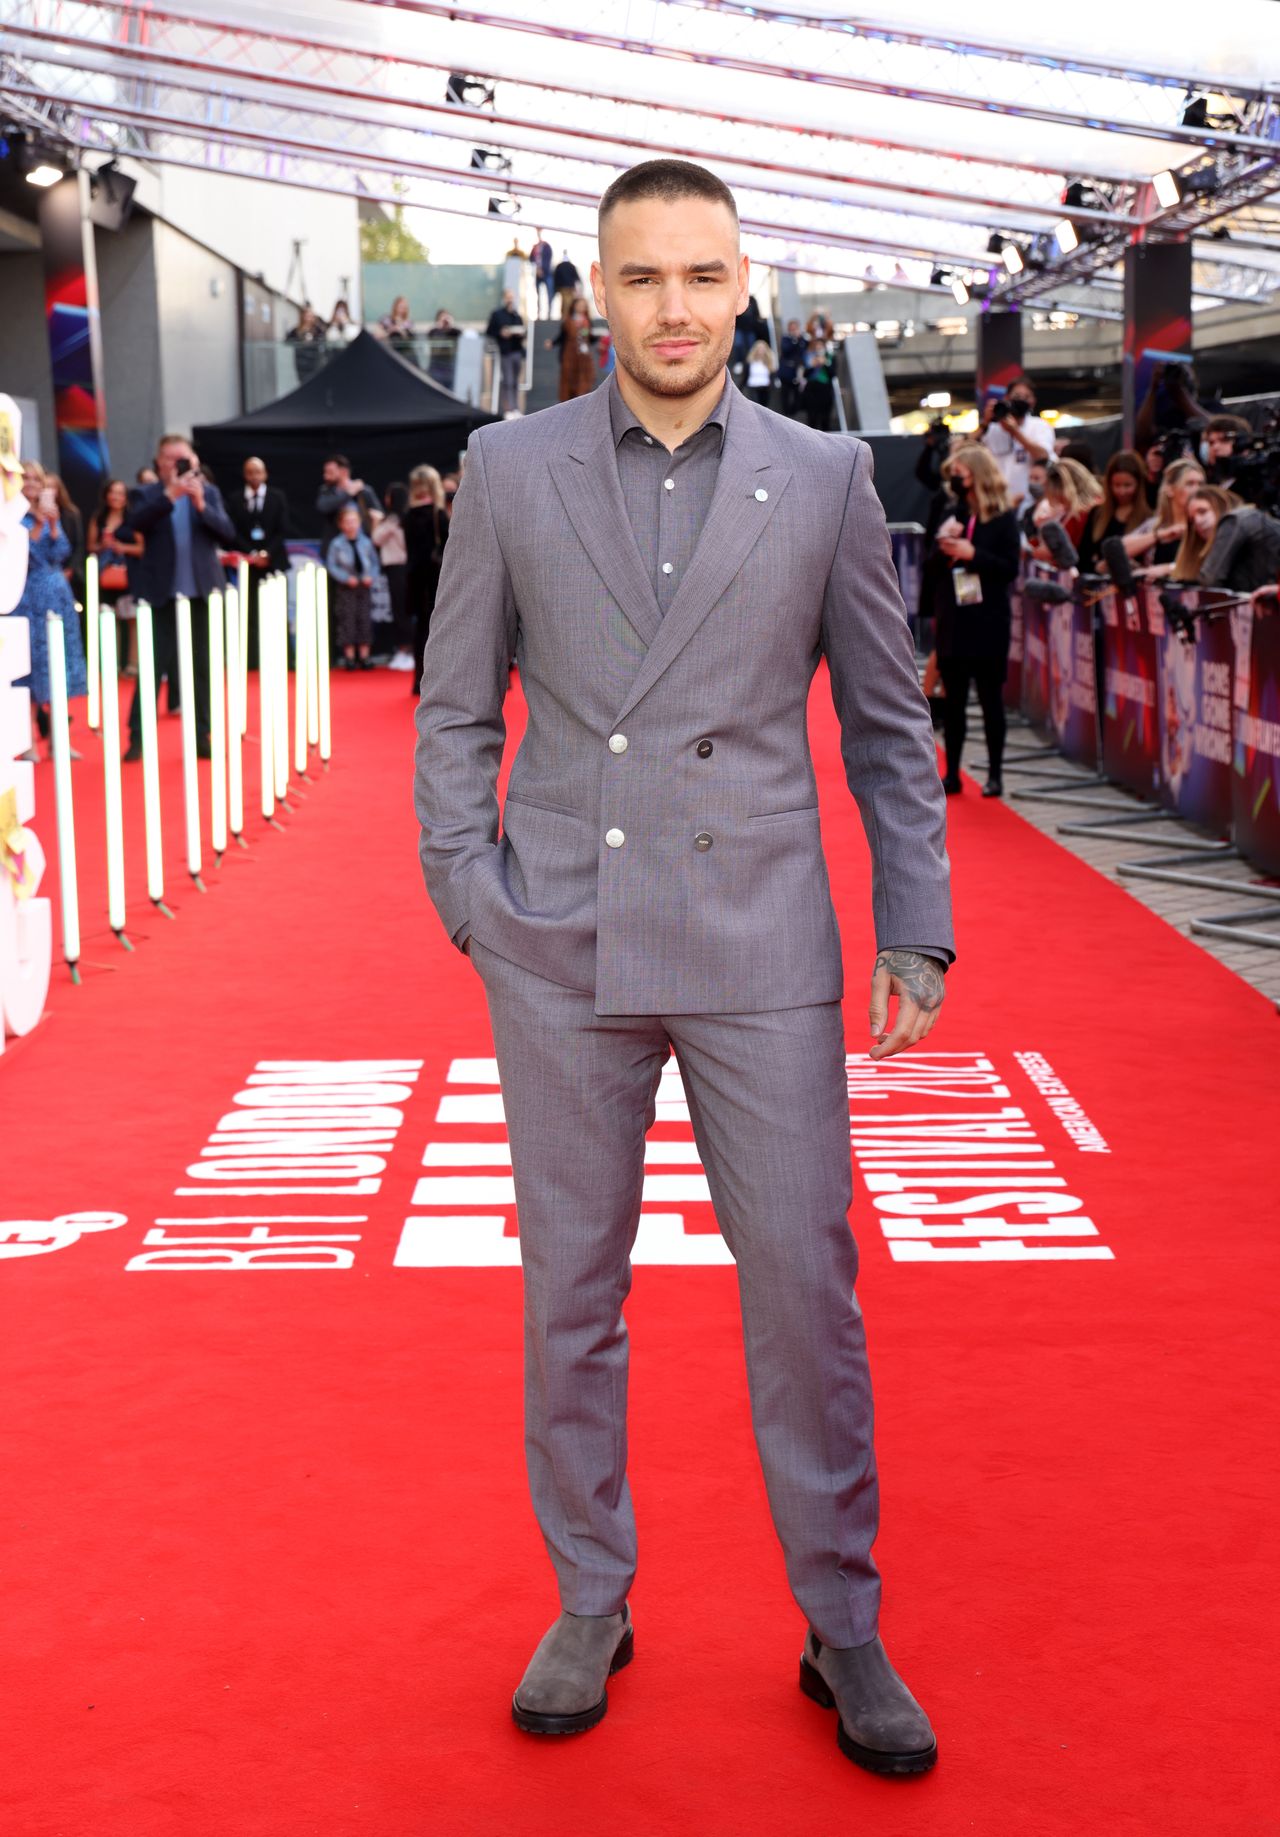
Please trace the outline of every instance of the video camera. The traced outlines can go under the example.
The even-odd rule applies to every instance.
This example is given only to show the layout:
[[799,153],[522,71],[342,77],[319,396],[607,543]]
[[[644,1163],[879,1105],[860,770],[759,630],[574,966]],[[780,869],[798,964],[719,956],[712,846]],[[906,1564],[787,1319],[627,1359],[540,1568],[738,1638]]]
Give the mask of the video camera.
[[1024,399],[1003,397],[995,401],[992,411],[992,419],[1003,422],[1011,417],[1020,423],[1025,420],[1030,412],[1030,406]]
[[1276,414],[1264,428],[1250,436],[1237,435],[1231,457],[1222,463],[1222,470],[1231,480],[1231,489],[1246,503],[1274,515],[1280,512],[1280,414]]

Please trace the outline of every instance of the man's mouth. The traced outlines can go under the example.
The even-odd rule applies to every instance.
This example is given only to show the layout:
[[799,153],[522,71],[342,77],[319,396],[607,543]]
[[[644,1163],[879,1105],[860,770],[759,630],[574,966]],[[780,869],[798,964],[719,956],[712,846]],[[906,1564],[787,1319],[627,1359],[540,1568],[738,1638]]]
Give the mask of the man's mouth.
[[699,348],[699,341],[691,339],[671,339],[656,342],[649,348],[660,355],[670,357],[685,355]]

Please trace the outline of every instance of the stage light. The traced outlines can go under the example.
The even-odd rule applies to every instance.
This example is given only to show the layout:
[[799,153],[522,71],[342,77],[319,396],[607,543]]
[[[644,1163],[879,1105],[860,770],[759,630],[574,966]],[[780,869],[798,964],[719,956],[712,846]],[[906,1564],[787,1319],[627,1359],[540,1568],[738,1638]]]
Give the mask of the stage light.
[[511,160],[499,152],[483,148],[477,147],[472,149],[470,157],[470,166],[472,170],[490,171],[496,173],[505,173],[510,171],[512,166]]
[[946,285],[945,271],[940,268],[935,267],[931,272],[929,285],[932,287],[940,287]]
[[508,218],[520,215],[521,205],[519,201],[510,197],[490,197],[488,201],[488,214]]
[[1000,256],[1005,241],[999,231],[993,231],[989,237],[986,251],[993,256]]
[[1180,183],[1172,171],[1165,170],[1155,174],[1152,183],[1158,203],[1165,209],[1172,208],[1181,201],[1182,191]]
[[449,105],[471,108],[480,108],[494,103],[495,90],[481,79],[457,71],[449,74],[446,86],[445,99]]
[[970,299],[969,289],[961,275],[954,275],[951,284],[951,291],[957,303],[962,306],[968,303]]
[[952,398],[950,392],[946,391],[930,392],[923,400],[920,406],[931,409],[944,409],[951,406]]
[[1023,256],[1017,245],[1010,243],[1005,243],[1000,252],[1005,266],[1010,275],[1015,275],[1021,272],[1024,267]]
[[59,182],[66,175],[61,168],[41,162],[26,173],[27,183],[42,188],[48,188]]
[[1069,254],[1079,247],[1079,239],[1074,225],[1069,218],[1064,218],[1055,227],[1054,234],[1061,254]]

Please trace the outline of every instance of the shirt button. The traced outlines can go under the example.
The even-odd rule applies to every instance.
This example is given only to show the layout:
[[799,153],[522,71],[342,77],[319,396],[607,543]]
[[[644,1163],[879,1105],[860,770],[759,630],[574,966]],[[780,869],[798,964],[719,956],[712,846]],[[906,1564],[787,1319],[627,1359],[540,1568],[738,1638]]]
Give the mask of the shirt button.
[[661,571],[665,574],[670,575],[674,570],[674,564],[667,562],[661,563]]
[[627,750],[629,742],[626,736],[621,733],[615,733],[608,738],[608,747],[614,754],[622,754]]
[[694,838],[694,848],[704,853],[713,846],[713,838],[708,832],[699,832]]
[[664,479],[664,488],[669,491],[674,489],[675,480],[671,478]]
[[713,743],[708,739],[703,739],[697,743],[696,749],[697,755],[701,758],[705,759],[711,756],[713,752]]
[[652,446],[654,443],[653,437],[646,434],[643,437],[645,444]]
[[758,488],[754,493],[756,500],[763,503],[768,500],[768,493],[766,489],[762,488]]
[[624,832],[617,828],[610,828],[605,835],[606,845],[612,849],[616,849],[622,846],[625,840]]

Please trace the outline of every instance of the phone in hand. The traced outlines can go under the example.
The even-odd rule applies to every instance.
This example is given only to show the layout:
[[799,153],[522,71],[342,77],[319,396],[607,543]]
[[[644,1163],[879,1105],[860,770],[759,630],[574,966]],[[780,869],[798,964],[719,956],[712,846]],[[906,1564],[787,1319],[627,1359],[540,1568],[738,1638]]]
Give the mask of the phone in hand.
[[58,510],[58,499],[56,489],[51,486],[46,486],[41,489],[38,502],[41,514],[46,518],[56,517]]

